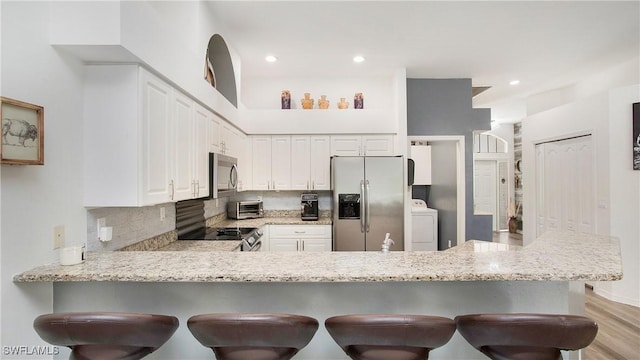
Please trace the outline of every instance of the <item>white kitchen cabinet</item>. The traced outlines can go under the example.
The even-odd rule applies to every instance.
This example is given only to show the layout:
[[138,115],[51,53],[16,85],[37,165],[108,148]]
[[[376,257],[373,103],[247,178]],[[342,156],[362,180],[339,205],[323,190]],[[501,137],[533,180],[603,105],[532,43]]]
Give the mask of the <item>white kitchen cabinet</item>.
[[199,176],[195,158],[200,154],[194,139],[194,102],[151,73],[136,65],[87,65],[85,75],[84,122],[84,206],[145,206],[191,198],[197,195],[196,183]]
[[222,153],[221,138],[222,126],[221,124],[225,121],[221,119],[216,115],[211,112],[211,120],[208,131],[209,135],[209,151],[213,153]]
[[287,190],[291,189],[291,136],[271,136],[271,143],[272,148],[271,157],[271,174],[273,186],[273,190]]
[[414,172],[414,185],[431,185],[431,147],[427,145],[412,145],[410,148],[410,158],[414,160],[415,167]]
[[393,135],[333,135],[331,138],[331,155],[344,156],[392,156],[394,152],[393,139]]
[[194,175],[194,181],[195,197],[203,197],[210,195],[209,182],[209,157],[211,128],[214,122],[214,117],[212,113],[200,105],[195,102],[194,113],[194,167],[193,171]]
[[270,237],[269,241],[270,245],[269,247],[270,251],[332,251],[331,229],[331,225],[270,225],[269,228]]
[[251,142],[248,136],[243,133],[239,133],[238,138],[238,153],[237,157],[238,163],[238,173],[239,177],[238,180],[237,191],[242,191],[251,190],[252,176],[252,159]]
[[193,166],[194,144],[193,140],[194,128],[194,116],[193,101],[187,97],[173,90],[171,100],[172,101],[171,110],[172,114],[171,121],[173,125],[171,133],[172,137],[171,142],[173,146],[173,158],[170,162],[172,169],[172,196],[171,200],[178,201],[188,199],[194,197],[194,175]]
[[252,148],[252,190],[271,190],[271,136],[251,136]]
[[330,136],[291,136],[291,179],[292,190],[330,190]]
[[291,187],[291,136],[252,136],[252,190],[289,190]]

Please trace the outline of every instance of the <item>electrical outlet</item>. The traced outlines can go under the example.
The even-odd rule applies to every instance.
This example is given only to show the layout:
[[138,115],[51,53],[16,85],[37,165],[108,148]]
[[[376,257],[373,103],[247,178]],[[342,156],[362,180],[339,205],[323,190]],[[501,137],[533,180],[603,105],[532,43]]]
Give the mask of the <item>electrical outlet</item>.
[[166,217],[165,209],[166,208],[162,207],[160,209],[160,221],[165,221]]
[[63,247],[65,242],[65,229],[64,225],[60,225],[53,228],[53,250]]

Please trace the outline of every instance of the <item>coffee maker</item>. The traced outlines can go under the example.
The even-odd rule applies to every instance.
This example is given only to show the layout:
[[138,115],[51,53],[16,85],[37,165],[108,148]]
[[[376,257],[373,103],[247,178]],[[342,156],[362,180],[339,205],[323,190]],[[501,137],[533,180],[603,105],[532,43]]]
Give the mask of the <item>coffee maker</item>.
[[318,201],[318,195],[315,193],[302,193],[301,196],[301,219],[304,220],[310,220],[308,221],[318,220],[319,216]]

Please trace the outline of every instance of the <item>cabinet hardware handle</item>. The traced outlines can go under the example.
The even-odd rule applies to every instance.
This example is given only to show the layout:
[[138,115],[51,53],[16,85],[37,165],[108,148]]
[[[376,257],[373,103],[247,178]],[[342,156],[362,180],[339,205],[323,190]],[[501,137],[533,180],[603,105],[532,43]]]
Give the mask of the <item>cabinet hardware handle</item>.
[[196,197],[199,197],[199,188],[200,190],[199,184],[199,180],[196,180]]
[[314,190],[315,190],[315,180],[312,180],[312,184],[311,182],[312,186],[311,189]]
[[299,251],[299,241],[296,241],[296,251]]
[[174,184],[174,180],[171,180],[169,184],[171,188],[170,196],[170,200],[174,200],[174,191],[175,189]]
[[302,246],[300,247],[302,247],[302,251],[306,251],[304,249],[304,241],[301,241]]
[[294,231],[294,233],[299,234],[303,234],[307,232],[303,230],[304,231]]
[[309,186],[309,182],[307,179],[307,183],[306,188],[308,191],[310,189]]

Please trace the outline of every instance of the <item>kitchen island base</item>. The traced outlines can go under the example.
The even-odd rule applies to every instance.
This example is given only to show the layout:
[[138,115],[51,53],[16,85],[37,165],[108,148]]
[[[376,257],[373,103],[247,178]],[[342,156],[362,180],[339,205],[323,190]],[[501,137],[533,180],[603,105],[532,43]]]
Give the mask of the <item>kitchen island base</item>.
[[[348,358],[330,337],[323,325],[325,319],[335,315],[365,313],[423,314],[453,318],[457,315],[473,313],[522,312],[582,314],[584,309],[584,286],[583,282],[551,281],[444,281],[438,282],[328,282],[313,283],[293,282],[200,283],[191,282],[54,282],[54,312],[81,311],[122,311],[173,315],[179,318],[180,326],[171,339],[162,347],[150,355],[148,359],[213,359],[212,351],[200,345],[186,327],[188,318],[198,314],[224,312],[273,312],[306,315],[316,318],[321,324],[312,341],[295,356],[297,360],[340,360]],[[473,348],[456,332],[450,342],[430,353],[430,359],[487,359],[484,355]],[[67,359],[70,351],[62,347],[56,359]],[[578,358],[577,352],[566,352],[565,358]]]

